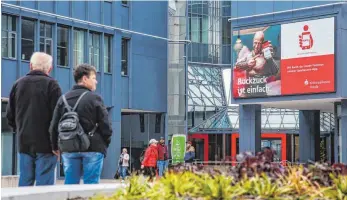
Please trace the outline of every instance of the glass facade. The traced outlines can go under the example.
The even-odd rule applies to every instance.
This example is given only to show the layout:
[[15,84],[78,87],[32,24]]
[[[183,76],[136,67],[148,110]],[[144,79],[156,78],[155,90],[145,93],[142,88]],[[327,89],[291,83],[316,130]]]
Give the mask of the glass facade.
[[74,30],[74,49],[73,47],[74,55],[74,66],[72,67],[78,66],[76,65],[84,63],[84,56],[85,38],[85,31],[76,29],[78,30]]
[[69,66],[69,62],[68,58],[69,52],[68,53],[69,43],[69,30],[67,27],[59,26],[58,25],[57,36],[57,65],[62,66]]
[[122,61],[121,75],[124,76],[128,76],[128,61],[129,57],[128,59],[129,49],[129,39],[125,38],[122,38],[122,53],[121,55],[122,59],[121,63]]
[[51,24],[43,22],[41,22],[40,25],[40,51],[43,52],[48,53],[46,54],[52,55],[53,51],[53,38],[52,40],[53,34],[53,27]]
[[111,51],[112,37],[108,35],[105,35],[104,40],[104,72],[107,73],[111,73],[111,57],[112,53]]
[[1,32],[2,38],[1,42],[2,50],[2,57],[11,58],[16,58],[16,42],[17,38],[16,27],[16,17],[14,16],[2,14]]
[[35,45],[35,21],[30,20],[26,19],[22,19],[22,25],[21,23],[22,29],[22,39],[21,43],[22,47],[22,51],[21,56],[22,60],[26,60],[29,61],[34,51]]
[[90,32],[89,35],[89,63],[96,67],[97,72],[101,71],[100,70],[100,34],[92,32]]

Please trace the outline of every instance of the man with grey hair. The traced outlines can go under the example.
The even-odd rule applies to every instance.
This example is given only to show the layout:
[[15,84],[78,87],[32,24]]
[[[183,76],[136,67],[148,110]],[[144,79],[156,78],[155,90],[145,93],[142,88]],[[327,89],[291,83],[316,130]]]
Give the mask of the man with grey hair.
[[9,124],[17,134],[18,141],[19,163],[20,176],[19,177],[19,186],[32,186],[36,181],[36,185],[53,185],[55,182],[55,169],[57,161],[58,152],[52,152],[52,148],[50,143],[49,130],[50,122],[57,102],[62,93],[58,83],[49,75],[52,69],[52,57],[46,53],[36,52],[32,56],[30,62],[30,72],[26,75],[15,82],[10,92],[9,98],[9,102],[7,106],[7,118]]

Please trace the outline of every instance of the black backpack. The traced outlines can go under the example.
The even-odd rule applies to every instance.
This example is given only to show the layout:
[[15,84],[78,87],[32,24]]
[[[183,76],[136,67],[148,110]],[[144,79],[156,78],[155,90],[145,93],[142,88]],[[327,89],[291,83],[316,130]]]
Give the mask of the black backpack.
[[79,121],[79,117],[77,112],[75,111],[79,103],[82,98],[88,91],[82,93],[78,99],[75,105],[72,109],[66,100],[65,95],[62,96],[63,101],[67,110],[61,118],[58,125],[58,141],[59,149],[63,152],[76,152],[87,151],[90,145],[90,141],[89,136],[92,136],[98,126],[96,124],[95,128],[88,134],[85,133]]

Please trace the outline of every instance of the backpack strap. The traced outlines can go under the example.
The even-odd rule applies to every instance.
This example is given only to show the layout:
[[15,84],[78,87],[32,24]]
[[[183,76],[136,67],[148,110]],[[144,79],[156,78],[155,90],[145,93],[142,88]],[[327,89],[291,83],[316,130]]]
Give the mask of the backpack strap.
[[88,133],[89,136],[93,136],[95,132],[98,127],[98,123],[96,123],[96,124],[92,130]]
[[76,109],[80,101],[85,94],[89,92],[86,91],[82,93],[75,104],[72,110],[70,111],[74,112]]
[[65,95],[62,95],[62,98],[66,109],[70,112],[71,112],[71,107],[68,103],[66,99]]

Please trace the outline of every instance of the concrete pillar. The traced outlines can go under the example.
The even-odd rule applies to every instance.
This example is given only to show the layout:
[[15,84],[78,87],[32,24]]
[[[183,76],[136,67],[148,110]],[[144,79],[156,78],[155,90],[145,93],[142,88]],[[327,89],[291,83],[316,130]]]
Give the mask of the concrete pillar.
[[335,117],[335,121],[337,122],[335,125],[335,162],[340,162],[346,164],[347,164],[347,99],[343,99],[342,101],[341,99],[341,104],[337,106]]
[[320,157],[320,111],[314,110],[301,110],[299,113],[299,158],[300,162],[307,162],[308,160],[315,161],[319,161]]
[[239,129],[240,137],[239,142],[240,152],[250,151],[254,153],[259,152],[261,149],[261,105],[240,105],[239,108]]
[[334,163],[334,134],[332,131],[332,134],[331,132],[327,138],[326,146],[327,152],[327,161],[331,163]]

